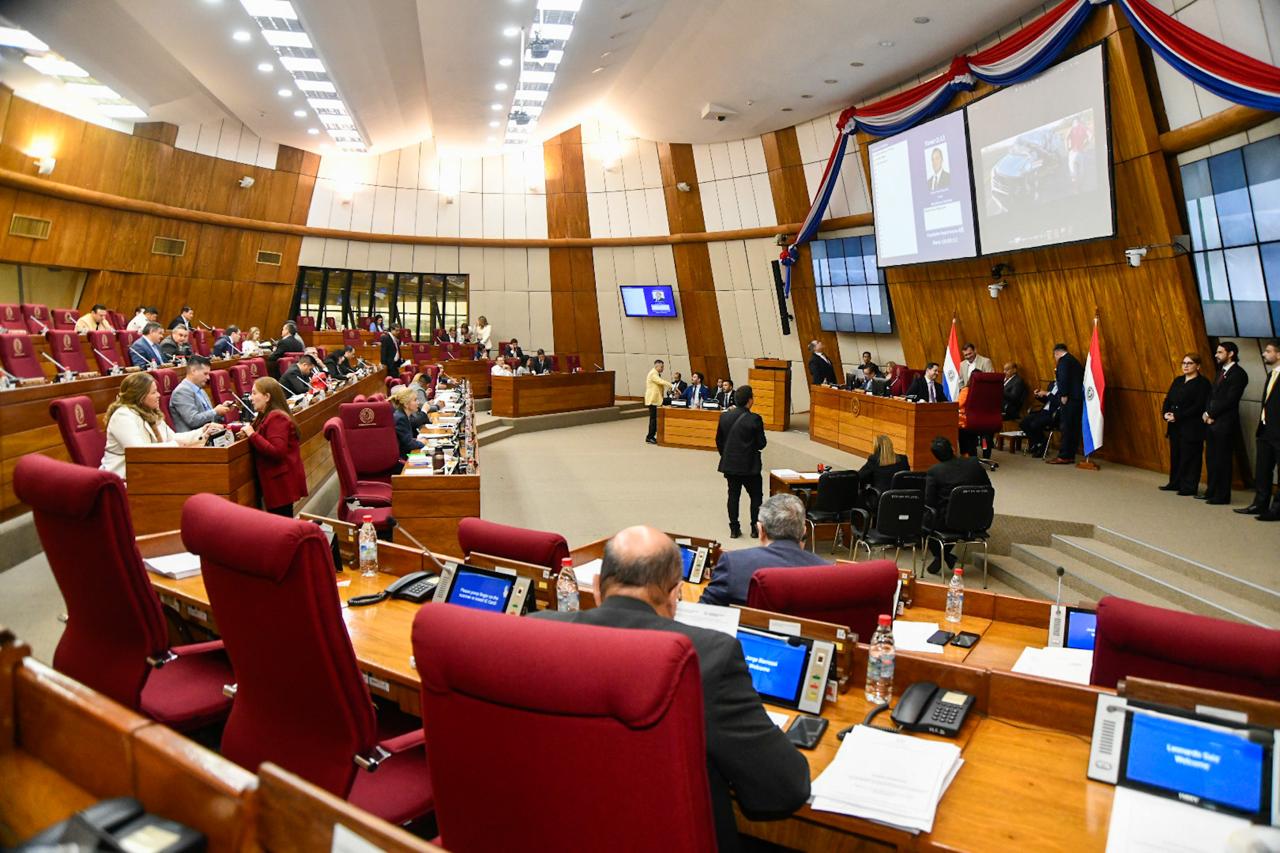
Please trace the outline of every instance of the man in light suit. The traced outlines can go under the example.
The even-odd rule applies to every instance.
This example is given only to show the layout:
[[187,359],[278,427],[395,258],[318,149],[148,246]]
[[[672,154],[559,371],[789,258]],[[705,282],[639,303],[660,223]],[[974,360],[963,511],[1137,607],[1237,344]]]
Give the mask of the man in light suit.
[[149,369],[157,367],[165,361],[165,357],[160,349],[160,343],[164,335],[164,328],[158,323],[150,322],[143,327],[141,336],[130,346],[129,352],[132,365],[142,369]]
[[204,389],[209,379],[211,362],[200,354],[189,357],[186,377],[175,388],[170,398],[169,407],[175,432],[185,432],[194,430],[214,421],[222,421],[233,409],[225,404],[213,405]]
[[650,527],[631,527],[620,532],[605,545],[600,573],[592,580],[597,608],[572,612],[540,611],[529,617],[616,628],[667,631],[685,634],[696,649],[703,690],[708,778],[719,851],[735,851],[739,845],[733,802],[752,820],[782,819],[803,805],[810,795],[808,762],[766,715],[759,695],[755,690],[739,643],[734,636],[674,622],[675,604],[680,600],[682,563],[679,550],[667,535]]
[[808,363],[811,385],[831,385],[837,383],[836,375],[834,367],[824,351],[824,344],[818,340],[813,340],[808,345],[811,356]]
[[801,543],[805,535],[805,510],[803,502],[793,494],[777,494],[764,501],[759,510],[759,546],[742,550],[723,552],[714,568],[713,578],[699,599],[700,603],[728,606],[734,604],[746,604],[751,576],[759,569],[788,566],[804,566],[827,565],[832,562],[804,549]]
[[974,343],[965,343],[961,350],[962,360],[959,366],[960,378],[960,387],[966,386],[971,372],[994,372],[994,365],[990,358],[978,354]]

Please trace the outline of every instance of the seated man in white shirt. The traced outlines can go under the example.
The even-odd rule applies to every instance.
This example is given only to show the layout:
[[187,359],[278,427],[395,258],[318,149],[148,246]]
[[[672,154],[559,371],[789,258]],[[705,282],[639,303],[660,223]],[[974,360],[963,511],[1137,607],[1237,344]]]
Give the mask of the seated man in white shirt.
[[157,322],[158,310],[154,307],[141,305],[136,308],[135,314],[130,320],[126,326],[126,330],[136,332],[141,334],[145,326],[150,322]]
[[493,366],[491,370],[491,375],[496,376],[512,376],[514,375],[510,367],[502,359],[494,362]]

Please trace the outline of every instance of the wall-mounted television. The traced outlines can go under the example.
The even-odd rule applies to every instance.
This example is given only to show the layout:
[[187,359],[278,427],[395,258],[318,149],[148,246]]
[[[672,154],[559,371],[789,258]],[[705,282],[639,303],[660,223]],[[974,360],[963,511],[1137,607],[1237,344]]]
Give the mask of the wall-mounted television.
[[621,285],[620,290],[625,317],[657,318],[673,318],[677,316],[677,308],[672,286],[664,285]]

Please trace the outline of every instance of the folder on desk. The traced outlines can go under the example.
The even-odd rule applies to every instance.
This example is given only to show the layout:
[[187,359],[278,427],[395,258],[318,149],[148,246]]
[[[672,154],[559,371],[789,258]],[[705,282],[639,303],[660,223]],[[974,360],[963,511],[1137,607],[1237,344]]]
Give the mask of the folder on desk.
[[183,552],[175,554],[148,558],[143,561],[146,568],[152,572],[167,578],[177,580],[200,574],[201,569],[200,558],[196,555],[189,552]]

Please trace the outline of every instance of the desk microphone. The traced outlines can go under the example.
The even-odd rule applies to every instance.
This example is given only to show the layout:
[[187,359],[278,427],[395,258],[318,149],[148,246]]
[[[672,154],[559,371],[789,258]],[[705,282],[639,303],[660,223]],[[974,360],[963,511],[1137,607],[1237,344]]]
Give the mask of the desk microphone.
[[257,414],[255,410],[238,395],[232,395],[243,411],[249,415],[251,420],[256,417]]
[[18,378],[6,370],[2,367],[0,367],[0,390],[6,390],[13,384],[18,382]]
[[95,347],[92,348],[94,353],[100,357],[109,364],[112,372],[114,373],[119,370],[119,366],[115,360]]
[[63,365],[46,353],[41,353],[42,357],[57,367],[63,381],[70,381],[75,379],[75,373]]
[[600,365],[597,363],[592,363],[595,368],[597,372],[603,372],[604,368]]
[[1048,647],[1062,647],[1065,642],[1065,631],[1066,609],[1061,603],[1062,580],[1065,573],[1065,567],[1058,566],[1056,570],[1057,580],[1057,593],[1054,604],[1050,607],[1050,617],[1048,643]]
[[214,331],[214,329],[207,324],[202,321],[197,320],[198,324],[208,331]]

